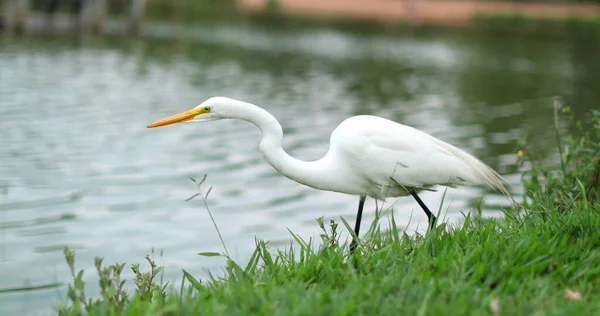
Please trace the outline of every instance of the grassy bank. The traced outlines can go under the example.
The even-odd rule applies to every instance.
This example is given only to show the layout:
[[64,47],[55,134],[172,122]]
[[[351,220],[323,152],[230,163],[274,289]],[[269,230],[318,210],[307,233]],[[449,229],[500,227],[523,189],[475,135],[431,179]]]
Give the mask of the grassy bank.
[[597,32],[600,28],[600,16],[594,18],[580,17],[574,16],[563,18],[557,18],[529,16],[525,14],[495,14],[491,15],[479,15],[474,18],[473,25],[477,27],[481,27],[496,30],[501,30],[524,33],[555,32],[566,33],[571,35],[579,31],[591,30]]
[[234,0],[196,0],[192,1],[180,0],[154,0],[148,2],[146,10],[146,17],[151,20],[174,20],[191,23],[206,21],[218,21],[222,19],[232,19],[238,15]]
[[[137,276],[134,281],[139,289],[132,293],[125,293],[119,276],[125,265],[103,267],[100,258],[96,262],[101,279],[102,297],[92,299],[82,296],[84,285],[74,263],[74,252],[64,249],[75,280],[69,287],[69,300],[60,310],[61,315],[78,314],[85,309],[92,315],[123,314],[129,315],[156,314],[179,315],[199,314],[218,315],[399,315],[531,314],[560,315],[568,313],[592,316],[600,307],[600,265],[600,204],[598,200],[600,115],[599,111],[587,125],[570,124],[583,137],[558,137],[561,160],[553,163],[535,155],[523,140],[518,156],[523,164],[523,181],[528,193],[521,209],[507,209],[505,219],[484,219],[475,212],[467,216],[462,224],[452,227],[442,224],[425,235],[409,236],[394,229],[384,232],[374,223],[354,256],[349,256],[347,244],[339,239],[339,230],[351,230],[346,223],[320,223],[323,230],[319,247],[314,251],[311,243],[291,234],[300,246],[296,251],[271,249],[267,243],[259,241],[250,262],[242,267],[223,254],[228,273],[222,278],[198,280],[183,270],[184,284],[179,290],[158,283],[160,268],[149,258],[149,272],[141,272],[138,265],[131,266]],[[209,256],[220,254],[204,253]]]

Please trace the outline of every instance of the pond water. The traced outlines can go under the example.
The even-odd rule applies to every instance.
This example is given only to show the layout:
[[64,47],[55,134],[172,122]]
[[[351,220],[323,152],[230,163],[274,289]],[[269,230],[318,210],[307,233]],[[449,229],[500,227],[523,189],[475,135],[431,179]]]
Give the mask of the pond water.
[[[0,36],[0,281],[0,290],[69,282],[69,273],[61,251],[65,244],[77,250],[76,268],[85,269],[91,293],[95,293],[94,255],[104,257],[106,262],[141,263],[152,248],[165,253],[157,261],[166,266],[165,279],[177,284],[182,268],[199,277],[222,273],[223,259],[197,256],[197,252],[223,250],[202,200],[184,201],[197,191],[188,177],[200,178],[207,173],[206,188],[213,186],[208,202],[232,256],[243,263],[254,247],[255,238],[270,240],[273,246],[289,246],[291,238],[288,229],[306,239],[320,236],[316,218],[354,221],[358,198],[342,194],[318,191],[293,182],[273,170],[258,152],[259,131],[248,122],[224,121],[146,129],[147,123],[190,108],[211,96],[222,95],[242,99],[263,106],[279,119],[285,130],[284,148],[295,157],[312,161],[327,152],[330,132],[347,116],[370,113],[411,125],[475,154],[507,178],[515,195],[521,194],[516,156],[516,141],[525,134],[549,157],[556,154],[552,114],[552,97],[558,95],[581,116],[600,102],[600,48],[583,34],[567,39],[524,38],[469,32],[424,32],[401,34],[368,34],[324,28],[304,29],[245,25],[201,26],[178,38],[164,37],[159,29],[145,38],[43,36],[12,37]],[[502,216],[499,208],[509,204],[506,198],[484,188],[469,186],[447,191],[443,211],[447,221],[457,222],[484,197],[484,216]],[[17,315],[50,313],[65,295],[65,287],[0,293],[0,314]],[[390,201],[399,227],[410,232],[424,228],[427,218],[415,202],[409,197]],[[424,202],[436,210],[444,192],[422,193]],[[374,216],[374,202],[369,200],[362,227],[368,227]]]

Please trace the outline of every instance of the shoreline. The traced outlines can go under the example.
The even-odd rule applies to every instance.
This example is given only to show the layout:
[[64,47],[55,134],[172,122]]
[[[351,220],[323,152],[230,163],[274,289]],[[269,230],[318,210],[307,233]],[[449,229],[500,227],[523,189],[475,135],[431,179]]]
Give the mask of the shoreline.
[[500,1],[454,0],[374,0],[369,1],[359,0],[329,0],[325,1],[313,0],[237,0],[237,7],[241,12],[250,14],[273,13],[285,16],[304,16],[321,18],[350,19],[383,23],[399,23],[422,24],[466,27],[474,24],[477,18],[512,15],[519,15],[530,18],[555,19],[567,19],[571,18],[586,19],[600,19],[600,4],[576,3],[567,4],[563,3],[523,3]]

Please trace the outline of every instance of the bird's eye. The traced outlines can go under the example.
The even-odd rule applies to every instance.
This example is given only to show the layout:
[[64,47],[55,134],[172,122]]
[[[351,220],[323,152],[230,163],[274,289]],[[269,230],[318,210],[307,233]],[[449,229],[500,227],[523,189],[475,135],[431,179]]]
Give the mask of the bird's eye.
[[206,112],[210,112],[211,108],[208,106],[206,106],[205,109]]

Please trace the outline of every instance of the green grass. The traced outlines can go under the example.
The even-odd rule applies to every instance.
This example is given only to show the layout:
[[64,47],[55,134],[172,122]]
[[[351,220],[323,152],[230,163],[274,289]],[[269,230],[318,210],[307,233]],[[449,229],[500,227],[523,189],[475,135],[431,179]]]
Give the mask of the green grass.
[[256,249],[248,264],[241,266],[230,260],[226,254],[202,253],[206,256],[223,255],[227,273],[223,276],[200,280],[183,271],[184,285],[178,289],[157,282],[161,269],[147,256],[151,271],[144,273],[134,264],[136,291],[125,294],[120,274],[125,265],[102,267],[100,258],[96,261],[102,284],[102,296],[91,300],[81,296],[84,285],[80,273],[74,269],[74,252],[64,249],[75,280],[69,287],[69,300],[60,309],[60,315],[77,314],[84,310],[93,315],[347,315],[483,315],[492,314],[515,315],[595,315],[600,308],[600,206],[598,200],[600,112],[596,112],[590,128],[581,128],[581,137],[559,137],[561,160],[558,164],[544,165],[529,155],[525,141],[519,154],[524,164],[523,180],[527,193],[522,209],[506,209],[504,219],[484,219],[474,213],[466,216],[461,224],[453,227],[442,224],[424,235],[409,236],[397,230],[393,217],[389,217],[391,231],[382,231],[377,221],[371,225],[366,236],[361,238],[357,252],[350,256],[347,243],[340,240],[339,230],[352,230],[344,220],[342,224],[318,222],[323,231],[317,246],[291,233],[298,247],[286,249],[270,248],[268,242],[257,241]]

